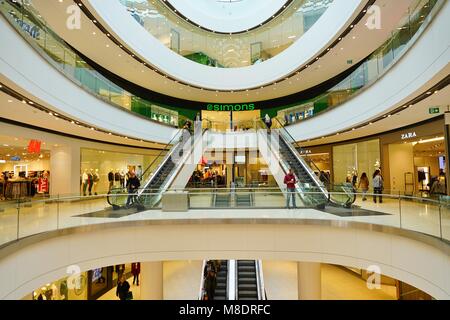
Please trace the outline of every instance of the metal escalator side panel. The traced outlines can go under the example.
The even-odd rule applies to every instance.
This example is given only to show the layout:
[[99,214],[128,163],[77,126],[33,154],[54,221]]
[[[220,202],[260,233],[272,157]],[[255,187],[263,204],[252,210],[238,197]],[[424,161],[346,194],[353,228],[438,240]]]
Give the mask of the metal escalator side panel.
[[180,160],[178,164],[181,164],[180,168],[176,171],[176,175],[170,180],[169,187],[171,189],[180,190],[185,188],[188,183],[191,176],[197,165],[200,161],[207,147],[208,143],[208,131],[198,131],[202,134],[194,134],[194,140],[191,139],[191,148],[185,148],[185,153]]
[[293,155],[303,168],[308,175],[311,180],[315,185],[316,189],[317,187],[317,192],[323,194],[323,195],[327,201],[331,198],[330,197],[329,193],[312,170],[305,161],[295,148],[284,138],[282,134],[278,131],[272,130],[278,135],[280,143],[280,148],[282,144],[286,146],[291,154]]

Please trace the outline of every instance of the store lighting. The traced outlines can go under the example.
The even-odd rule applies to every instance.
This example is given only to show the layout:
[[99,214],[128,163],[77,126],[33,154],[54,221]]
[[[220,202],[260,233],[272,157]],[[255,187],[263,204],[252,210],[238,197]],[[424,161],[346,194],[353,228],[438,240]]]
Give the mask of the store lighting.
[[437,138],[433,138],[424,140],[420,140],[418,143],[420,144],[432,142],[439,141],[441,141],[445,139],[444,137],[435,137]]

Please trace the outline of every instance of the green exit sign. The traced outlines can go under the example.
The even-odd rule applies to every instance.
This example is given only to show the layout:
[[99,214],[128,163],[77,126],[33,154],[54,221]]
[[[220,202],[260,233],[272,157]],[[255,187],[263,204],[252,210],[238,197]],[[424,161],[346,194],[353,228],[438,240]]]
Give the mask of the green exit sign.
[[439,114],[440,112],[440,108],[438,107],[432,107],[434,108],[429,108],[429,114]]

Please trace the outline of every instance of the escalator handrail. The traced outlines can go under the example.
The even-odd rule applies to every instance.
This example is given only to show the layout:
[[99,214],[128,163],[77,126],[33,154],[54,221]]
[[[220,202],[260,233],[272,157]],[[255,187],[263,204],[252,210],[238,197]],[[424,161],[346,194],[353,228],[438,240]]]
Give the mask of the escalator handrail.
[[[293,148],[291,144],[280,134],[279,135],[280,139],[283,139],[287,146],[295,157],[302,165],[306,170],[311,179],[315,182],[317,186],[329,200],[329,193],[327,189],[323,186],[323,184],[314,173],[309,166],[295,148]],[[283,128],[286,133],[291,137],[287,130]],[[313,163],[312,160],[311,163]]]
[[256,268],[257,286],[258,296],[258,300],[267,300],[265,289],[264,278],[263,273],[262,260],[256,260],[255,263]]
[[[183,153],[183,158],[180,159],[174,168],[175,175],[170,176],[165,179],[169,180],[162,181],[165,182],[165,186],[168,188],[172,182],[176,179],[180,170],[177,170],[177,165],[181,169],[184,164],[186,159],[194,152],[195,152],[196,145],[199,143],[203,144],[203,141],[205,137],[205,135],[208,129],[206,128],[201,130],[201,135],[197,136],[195,134],[190,136],[181,146],[184,150],[186,143],[191,143],[190,150],[191,151],[187,153]],[[195,139],[199,137],[199,142]],[[173,153],[176,149],[171,152]]]
[[200,288],[198,300],[203,300],[204,296],[205,288],[205,280],[206,280],[204,275],[204,271],[206,267],[207,260],[203,260],[201,271],[201,275]]
[[[304,150],[299,144],[292,136],[282,123],[276,118],[273,119],[279,124],[280,128],[281,129],[286,133],[296,146],[295,149],[300,151]],[[308,162],[311,163],[315,170],[319,170],[318,171],[320,175],[321,171],[319,167],[310,159],[308,159]],[[326,183],[326,184],[330,185],[331,183],[327,177],[323,177],[327,180]],[[290,144],[287,140],[288,145]],[[304,156],[307,158],[307,155]],[[297,150],[296,154],[298,152]]]
[[227,300],[238,300],[237,291],[238,286],[237,279],[237,271],[236,260],[228,260],[227,271]]
[[[147,185],[151,182],[152,178],[152,177],[156,176],[157,172],[161,169],[162,165],[166,162],[167,158],[172,155],[173,152],[179,144],[180,142],[176,143],[171,149],[168,149],[169,146],[174,144],[173,143],[179,136],[179,134],[183,132],[183,129],[179,129],[177,133],[174,136],[164,147],[161,151],[155,158],[142,174],[142,177],[146,175],[146,174],[161,156],[164,152],[168,152],[167,153],[164,159],[163,159],[155,172],[148,180],[145,184],[145,187],[142,189],[146,189]],[[139,195],[142,193],[140,191]],[[169,151],[172,150],[172,152]]]
[[[331,200],[330,195],[325,188],[321,187],[321,186],[317,179],[315,179],[315,174],[310,172],[310,170],[306,170],[308,174],[318,186],[321,194],[323,194],[326,198],[328,203]],[[292,147],[289,143],[285,141],[286,144],[294,154],[297,159],[304,168],[307,169],[308,167],[304,162],[298,154],[298,152],[294,152],[294,151]],[[284,172],[284,174],[287,174],[289,167],[289,165],[275,152],[280,163],[281,167]],[[302,188],[298,187],[296,188],[300,190],[301,191],[298,191],[301,197],[304,198],[305,193]],[[269,142],[268,144],[269,148],[274,152],[273,147]],[[278,134],[278,135],[280,139],[284,139],[279,133]],[[297,185],[301,186],[301,184],[297,183]]]

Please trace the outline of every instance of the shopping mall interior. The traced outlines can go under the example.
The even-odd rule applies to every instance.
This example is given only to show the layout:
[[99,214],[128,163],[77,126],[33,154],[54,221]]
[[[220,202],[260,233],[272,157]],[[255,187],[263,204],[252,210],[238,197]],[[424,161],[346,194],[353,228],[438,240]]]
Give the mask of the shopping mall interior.
[[0,0],[0,284],[0,300],[446,300],[450,299],[450,39],[450,1],[442,0],[257,0],[212,0]]

